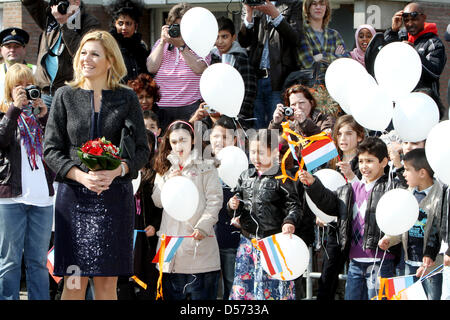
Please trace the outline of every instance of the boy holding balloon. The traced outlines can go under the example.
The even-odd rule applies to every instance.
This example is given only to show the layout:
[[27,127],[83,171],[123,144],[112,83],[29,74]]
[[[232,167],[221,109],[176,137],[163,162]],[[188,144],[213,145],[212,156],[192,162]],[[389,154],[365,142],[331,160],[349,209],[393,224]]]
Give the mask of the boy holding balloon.
[[375,218],[377,205],[382,196],[391,189],[401,187],[397,181],[390,180],[384,170],[388,162],[388,153],[386,145],[381,139],[374,137],[367,137],[357,148],[357,152],[359,167],[362,177],[361,181],[356,180],[339,188],[334,192],[324,187],[321,182],[308,172],[303,170],[299,175],[300,180],[305,186],[305,190],[317,207],[328,215],[337,216],[341,249],[344,255],[348,255],[350,260],[345,291],[345,300],[366,300],[376,296],[376,281],[378,274],[382,277],[392,277],[394,273],[394,256],[392,250],[388,253],[379,252],[377,248],[381,233]]
[[[402,242],[404,251],[405,271],[405,275],[415,274],[415,281],[424,276],[442,263],[442,255],[438,255],[440,246],[439,239],[439,231],[441,211],[444,195],[444,189],[442,184],[437,180],[433,178],[434,173],[428,162],[423,148],[418,148],[410,151],[405,154],[404,160],[404,176],[410,189],[414,195],[419,204],[419,213],[417,221],[411,229],[399,236],[390,236],[386,235],[380,240],[379,245],[381,249],[386,250],[391,246],[396,244]],[[429,300],[439,300],[441,296],[442,282],[442,274],[437,274],[421,282],[427,295]]]

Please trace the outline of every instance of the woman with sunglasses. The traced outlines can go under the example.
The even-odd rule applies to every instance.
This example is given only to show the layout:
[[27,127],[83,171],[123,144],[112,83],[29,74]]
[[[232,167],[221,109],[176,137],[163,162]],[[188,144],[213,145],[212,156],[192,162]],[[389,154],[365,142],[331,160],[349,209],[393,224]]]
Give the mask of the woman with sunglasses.
[[[427,17],[421,5],[417,3],[410,3],[402,10],[395,13],[392,19],[392,27],[385,31],[384,38],[387,43],[403,40],[412,45],[416,50],[421,58],[422,66],[422,74],[420,80],[415,89],[424,88],[428,88],[432,90],[432,97],[440,107],[440,115],[442,119],[444,113],[444,109],[439,97],[439,79],[440,75],[443,71],[447,59],[443,42],[439,38],[436,23],[429,23],[425,21]],[[407,32],[406,41],[400,36],[402,26],[404,26]]]

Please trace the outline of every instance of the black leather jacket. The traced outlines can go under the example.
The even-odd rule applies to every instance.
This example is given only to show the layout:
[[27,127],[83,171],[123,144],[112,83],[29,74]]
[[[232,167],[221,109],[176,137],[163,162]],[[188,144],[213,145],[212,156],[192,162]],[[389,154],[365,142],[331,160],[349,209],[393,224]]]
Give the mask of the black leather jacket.
[[[342,251],[346,251],[350,248],[352,233],[353,203],[353,192],[352,185],[349,183],[339,188],[334,192],[324,187],[320,180],[316,178],[314,184],[304,187],[307,193],[320,210],[329,215],[338,217],[339,238]],[[373,188],[368,201],[365,216],[364,236],[363,243],[363,249],[371,249],[375,250],[378,246],[378,242],[384,235],[380,230],[376,222],[376,208],[379,200],[387,191],[397,188],[403,188],[407,187],[396,180],[388,181],[388,176],[384,175],[377,180]]]
[[[236,211],[235,215],[240,217],[241,230],[242,234],[248,238],[255,238],[256,232],[258,238],[263,238],[281,232],[283,224],[290,223],[297,227],[302,217],[302,210],[300,206],[298,193],[296,189],[296,185],[289,179],[284,183],[279,179],[274,178],[282,173],[279,167],[270,172],[276,172],[276,174],[259,176],[255,168],[250,168],[242,173],[234,190],[236,195],[243,200]],[[230,216],[233,217],[234,211],[228,208]]]

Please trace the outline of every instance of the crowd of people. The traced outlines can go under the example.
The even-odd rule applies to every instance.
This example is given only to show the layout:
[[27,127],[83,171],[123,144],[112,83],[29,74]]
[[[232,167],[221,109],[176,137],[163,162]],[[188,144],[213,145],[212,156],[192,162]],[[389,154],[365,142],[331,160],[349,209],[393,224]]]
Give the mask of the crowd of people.
[[[138,28],[143,8],[139,1],[117,0],[110,5],[111,30],[101,30],[98,19],[87,12],[81,0],[69,0],[64,8],[59,1],[21,0],[41,30],[36,65],[24,61],[30,34],[18,27],[7,28],[0,33],[2,64],[0,71],[0,299],[18,300],[22,279],[26,279],[27,299],[115,299],[216,300],[293,300],[303,298],[303,277],[288,281],[274,279],[262,268],[262,252],[255,241],[280,233],[299,236],[314,253],[310,260],[321,256],[317,300],[334,300],[338,296],[339,276],[347,265],[344,299],[365,301],[378,295],[377,275],[386,278],[413,274],[416,282],[443,263],[442,271],[422,281],[428,300],[450,299],[449,188],[435,176],[425,156],[425,142],[401,141],[389,125],[386,132],[370,131],[342,111],[325,90],[318,95],[317,86],[324,86],[327,67],[338,58],[352,58],[364,66],[371,39],[378,33],[383,34],[383,45],[404,40],[416,49],[422,61],[422,76],[415,90],[432,96],[443,120],[445,108],[439,94],[439,77],[446,63],[445,49],[434,22],[428,22],[423,6],[412,2],[392,16],[392,27],[382,31],[365,24],[356,28],[354,49],[350,50],[337,30],[329,28],[332,10],[329,0],[285,0],[253,5],[243,4],[240,30],[229,17],[219,17],[216,45],[206,57],[199,57],[185,42],[180,32],[180,21],[192,5],[180,2],[170,9],[159,39],[150,47],[143,40]],[[229,63],[241,74],[246,90],[238,117],[231,119],[203,101],[199,86],[203,71],[213,63]],[[383,234],[374,218],[378,201],[387,191],[397,188],[409,189],[418,201],[421,214],[412,228],[398,237]],[[300,166],[301,148],[294,148],[281,136],[286,125],[304,138],[324,133],[333,139],[339,156],[309,172]],[[196,211],[187,221],[176,219],[163,208],[162,190],[169,179],[180,176],[190,179],[200,193]],[[112,170],[88,168],[77,152],[85,142],[103,137],[121,149],[119,166]],[[220,178],[218,153],[228,145],[243,148],[249,160],[249,168],[243,171],[233,189]],[[160,265],[153,260],[166,236],[183,237],[172,260]],[[343,175],[347,183],[335,191],[328,190],[313,173],[327,167]],[[324,213],[337,218],[327,224],[315,215],[306,202],[307,195]],[[281,180],[281,162],[292,178],[298,173],[298,179]],[[54,246],[53,270],[47,269],[48,251]]]

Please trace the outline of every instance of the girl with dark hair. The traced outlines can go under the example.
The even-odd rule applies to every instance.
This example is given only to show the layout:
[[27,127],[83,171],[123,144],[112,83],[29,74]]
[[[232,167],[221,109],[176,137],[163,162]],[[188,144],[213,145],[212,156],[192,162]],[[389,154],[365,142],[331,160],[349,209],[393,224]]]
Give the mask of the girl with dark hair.
[[137,31],[138,29],[139,20],[143,12],[143,8],[139,1],[121,0],[117,0],[110,6],[109,11],[113,19],[112,22],[112,27],[110,32],[118,43],[127,69],[127,75],[123,78],[123,83],[126,83],[130,80],[135,79],[140,73],[148,73],[146,66],[146,61],[149,51],[146,44],[142,39],[142,35]]
[[[220,266],[219,249],[217,239],[214,235],[214,226],[218,220],[219,211],[222,207],[223,195],[218,173],[213,160],[202,160],[197,155],[197,151],[194,147],[194,129],[188,122],[177,120],[169,125],[163,137],[155,162],[154,168],[157,173],[154,184],[152,199],[157,207],[162,207],[161,192],[166,181],[175,176],[187,177],[193,181],[199,192],[199,203],[196,211],[190,219],[182,222],[173,218],[163,209],[161,225],[157,234],[160,238],[163,234],[174,236],[187,236],[181,244],[171,262],[164,263],[163,270],[162,284],[165,300],[185,300],[189,295],[191,300],[205,300],[216,299],[220,272]],[[176,195],[180,198],[184,195]]]

